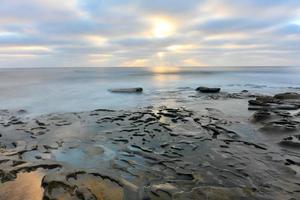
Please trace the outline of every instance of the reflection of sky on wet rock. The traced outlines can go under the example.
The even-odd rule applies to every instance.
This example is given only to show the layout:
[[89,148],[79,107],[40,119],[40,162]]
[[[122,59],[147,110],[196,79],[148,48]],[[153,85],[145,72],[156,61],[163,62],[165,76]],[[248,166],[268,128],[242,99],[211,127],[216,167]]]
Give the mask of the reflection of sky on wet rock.
[[99,168],[103,168],[104,166],[108,166],[109,161],[112,160],[115,156],[115,152],[106,147],[102,145],[86,145],[84,146],[79,146],[75,148],[61,149],[54,150],[51,152],[53,155],[55,160],[67,163],[73,167],[82,168],[92,168],[96,169]]
[[43,189],[41,186],[41,181],[44,175],[43,173],[38,171],[33,171],[35,172],[28,172],[20,173],[18,174],[16,179],[15,180],[0,184],[0,199],[5,200],[25,200],[23,199],[30,200],[41,200],[43,197]]

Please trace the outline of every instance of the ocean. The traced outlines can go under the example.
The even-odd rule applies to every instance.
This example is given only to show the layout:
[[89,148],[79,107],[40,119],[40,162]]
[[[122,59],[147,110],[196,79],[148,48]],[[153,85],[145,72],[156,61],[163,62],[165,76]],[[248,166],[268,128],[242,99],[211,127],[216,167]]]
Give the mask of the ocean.
[[[183,105],[188,96],[195,93],[195,88],[200,86],[217,87],[221,87],[224,92],[238,92],[242,90],[247,90],[267,94],[272,94],[284,91],[300,91],[300,69],[295,67],[206,67],[190,68],[186,67],[168,68],[119,68],[115,67],[111,68],[81,68],[41,68],[19,69],[0,69],[0,109],[16,110],[23,109],[27,110],[29,115],[33,116],[50,113],[59,112],[68,112],[83,111],[101,108],[112,109],[129,109],[147,106],[172,105],[170,106]],[[124,94],[110,93],[107,89],[114,88],[122,88],[125,87],[142,87],[145,91],[141,94]]]

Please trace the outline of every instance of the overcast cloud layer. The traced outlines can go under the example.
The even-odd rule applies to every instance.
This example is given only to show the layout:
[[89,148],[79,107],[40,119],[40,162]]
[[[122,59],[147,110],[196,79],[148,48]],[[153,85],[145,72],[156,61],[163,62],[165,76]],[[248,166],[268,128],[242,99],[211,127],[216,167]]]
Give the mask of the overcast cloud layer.
[[163,0],[24,0],[2,0],[0,7],[0,67],[80,67],[139,66],[255,66],[259,65],[274,66],[300,66],[300,0],[294,0]]

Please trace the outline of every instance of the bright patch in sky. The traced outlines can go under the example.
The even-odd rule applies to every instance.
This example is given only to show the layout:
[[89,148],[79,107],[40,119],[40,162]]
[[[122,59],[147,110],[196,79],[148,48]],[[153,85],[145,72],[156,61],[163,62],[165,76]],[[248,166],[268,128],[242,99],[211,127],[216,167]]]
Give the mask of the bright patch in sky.
[[155,19],[154,20],[154,24],[153,33],[154,37],[159,38],[164,38],[170,36],[175,32],[175,28],[173,23],[172,22],[162,18],[157,18]]
[[167,67],[190,66],[255,66],[259,65],[272,66],[300,66],[300,14],[300,0],[279,0],[275,1],[267,0],[183,0],[113,0],[109,1],[91,0],[42,0],[2,0],[0,7],[0,67],[105,67],[128,66],[134,67],[145,66],[163,66]]

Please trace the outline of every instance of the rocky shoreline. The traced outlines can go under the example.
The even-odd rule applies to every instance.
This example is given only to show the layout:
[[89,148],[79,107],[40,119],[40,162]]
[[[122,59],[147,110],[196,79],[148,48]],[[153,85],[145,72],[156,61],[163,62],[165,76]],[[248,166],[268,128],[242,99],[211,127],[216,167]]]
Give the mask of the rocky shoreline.
[[[300,199],[300,147],[299,143],[300,115],[300,95],[296,93],[286,93],[269,96],[250,94],[247,90],[239,93],[220,93],[189,97],[193,102],[192,106],[175,108],[171,106],[149,107],[133,110],[115,110],[99,109],[91,111],[71,113],[49,114],[34,118],[23,118],[24,110],[13,112],[4,109],[0,113],[1,140],[0,169],[0,199],[22,199],[27,192],[30,197],[30,191],[23,191],[37,184],[37,189],[31,194],[39,194],[37,199],[123,199],[127,200],[190,199]],[[231,112],[217,108],[217,103],[222,104],[236,99],[250,111],[238,111],[247,113],[245,118],[233,116]],[[29,178],[22,181],[22,176],[35,177],[34,182],[28,184]],[[13,186],[19,188],[12,194],[8,193]],[[200,105],[204,108],[205,112],[197,110]],[[232,111],[238,109],[237,104]]]

